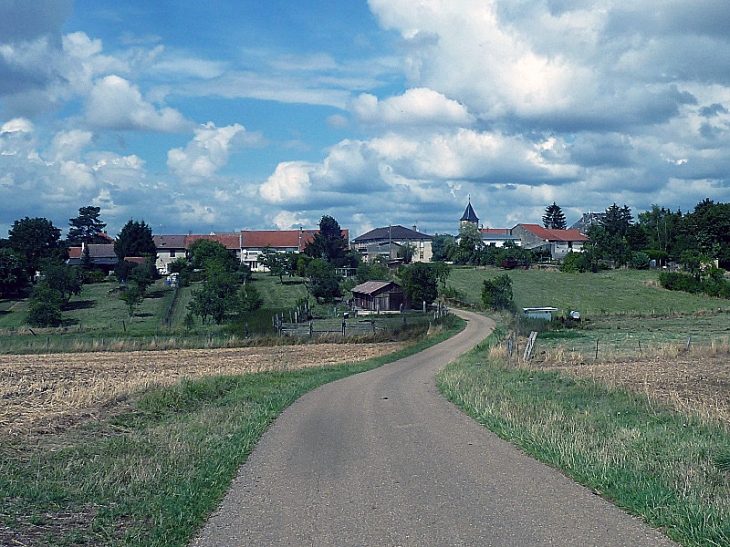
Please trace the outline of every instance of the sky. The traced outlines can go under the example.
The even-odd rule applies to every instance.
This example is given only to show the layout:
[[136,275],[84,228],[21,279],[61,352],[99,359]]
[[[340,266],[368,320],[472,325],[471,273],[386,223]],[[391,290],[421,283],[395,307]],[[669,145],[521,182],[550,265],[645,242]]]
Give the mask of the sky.
[[635,215],[656,205],[687,212],[703,199],[730,202],[730,4],[725,0],[355,0],[266,1],[188,0],[0,0],[0,237],[6,237],[15,219],[45,217],[65,233],[81,207],[96,206],[112,237],[130,220],[145,221],[155,234],[229,232],[241,230],[316,228],[323,214],[332,216],[355,237],[373,228],[399,224],[427,233],[455,233],[469,199],[485,228],[510,228],[519,223],[540,223],[546,207],[555,201],[571,225],[585,212],[603,211],[613,203],[629,206]]

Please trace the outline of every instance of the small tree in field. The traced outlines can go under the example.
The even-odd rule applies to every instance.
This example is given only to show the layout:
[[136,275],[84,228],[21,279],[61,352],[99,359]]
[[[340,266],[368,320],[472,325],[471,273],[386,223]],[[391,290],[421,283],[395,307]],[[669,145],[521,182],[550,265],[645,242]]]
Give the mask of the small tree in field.
[[567,226],[566,218],[560,207],[553,201],[553,204],[547,207],[542,218],[544,227],[548,229],[564,230]]
[[492,279],[484,280],[482,291],[482,302],[486,308],[497,310],[515,311],[515,305],[513,300],[512,281],[508,274],[503,274]]

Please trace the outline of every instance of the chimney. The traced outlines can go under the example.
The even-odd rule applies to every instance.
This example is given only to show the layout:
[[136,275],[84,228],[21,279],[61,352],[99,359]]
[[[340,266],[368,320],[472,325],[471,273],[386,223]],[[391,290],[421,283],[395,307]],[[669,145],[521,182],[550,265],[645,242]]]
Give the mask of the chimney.
[[417,231],[417,226],[415,223],[412,228],[413,228],[413,231]]

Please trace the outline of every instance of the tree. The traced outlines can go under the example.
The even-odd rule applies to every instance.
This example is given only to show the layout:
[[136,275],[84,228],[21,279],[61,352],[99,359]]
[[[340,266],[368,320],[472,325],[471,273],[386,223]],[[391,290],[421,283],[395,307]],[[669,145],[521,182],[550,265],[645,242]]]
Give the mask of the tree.
[[338,222],[332,216],[324,215],[321,219],[319,225],[319,231],[314,235],[313,240],[306,245],[304,251],[308,256],[325,260],[332,263],[337,267],[342,266],[341,262],[347,252],[348,242],[343,233]]
[[0,248],[0,296],[6,297],[6,296],[18,293],[27,283],[22,261],[10,248]]
[[625,205],[621,208],[615,203],[607,208],[604,215],[600,221],[600,224],[610,236],[617,236],[621,238],[625,237],[630,226],[633,222],[633,218],[629,207]]
[[425,302],[426,306],[430,306],[436,299],[438,295],[438,288],[439,276],[445,274],[437,268],[435,263],[423,263],[419,262],[406,266],[400,268],[398,274],[402,282],[404,293],[413,305],[420,305],[421,302]]
[[120,262],[127,257],[147,257],[156,258],[157,251],[154,242],[151,228],[143,221],[139,221],[129,220],[116,237],[114,245],[114,250]]
[[479,257],[484,245],[482,235],[477,226],[470,223],[464,223],[459,231],[459,237],[458,244],[452,248],[449,259],[458,264],[475,264],[479,262]]
[[311,291],[312,295],[319,300],[330,301],[342,295],[340,284],[340,277],[336,274],[334,264],[324,259],[318,258],[314,258],[309,264],[307,268],[307,275],[310,279]]
[[398,248],[397,257],[403,259],[403,263],[407,265],[411,263],[414,255],[417,251],[417,246],[407,243]]
[[440,234],[433,237],[432,244],[432,255],[431,262],[440,261],[445,261],[449,260],[449,253],[452,247],[456,245],[456,239],[453,235],[447,234]]
[[49,259],[62,260],[63,249],[59,243],[61,230],[53,226],[52,222],[44,218],[32,218],[26,217],[21,220],[16,220],[9,232],[9,243],[11,248],[23,263],[23,269],[30,280],[36,272],[40,270],[42,259]]
[[107,239],[102,235],[107,224],[99,221],[100,207],[88,206],[79,208],[79,216],[68,220],[71,226],[67,238],[67,243],[71,246],[81,246],[81,244],[102,243]]
[[63,298],[60,292],[52,288],[45,282],[41,282],[35,286],[29,300],[28,310],[29,308],[28,323],[32,326],[43,327],[56,326],[60,325],[62,321],[61,309],[63,302]]
[[237,292],[239,284],[234,273],[219,270],[215,270],[206,277],[201,289],[193,292],[193,298],[188,307],[191,313],[200,317],[205,324],[212,319],[216,324],[220,324],[228,313],[235,311],[239,303]]
[[260,260],[261,264],[265,266],[273,276],[278,276],[283,285],[283,275],[291,275],[296,265],[296,261],[292,258],[294,253],[282,253],[275,250],[269,246],[268,246],[261,250]]
[[484,280],[481,297],[485,307],[497,310],[515,311],[515,306],[513,299],[512,282],[508,274],[504,274],[491,279]]
[[70,266],[64,263],[51,262],[46,265],[42,271],[44,282],[52,289],[58,291],[61,295],[63,303],[67,304],[72,296],[80,294],[83,286],[84,276],[83,272],[78,267]]
[[228,250],[223,244],[215,241],[204,239],[199,239],[190,245],[189,252],[191,259],[191,265],[193,269],[199,269],[207,273],[216,270],[231,272],[235,271],[239,262]]
[[547,207],[544,215],[542,218],[543,224],[546,229],[551,229],[564,230],[567,226],[566,218],[561,209],[554,201],[553,204]]

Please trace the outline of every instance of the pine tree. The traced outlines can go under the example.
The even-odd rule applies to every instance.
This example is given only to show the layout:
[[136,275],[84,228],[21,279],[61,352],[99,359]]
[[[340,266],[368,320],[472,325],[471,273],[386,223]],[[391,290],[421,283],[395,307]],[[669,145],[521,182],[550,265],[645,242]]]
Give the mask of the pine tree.
[[68,221],[71,226],[67,238],[68,244],[72,246],[79,246],[83,243],[103,243],[107,239],[102,235],[106,224],[99,221],[100,207],[87,206],[79,208],[79,216]]
[[542,218],[543,224],[546,229],[551,229],[564,230],[567,226],[566,219],[560,207],[553,201],[553,204],[547,207],[545,211],[545,214]]

